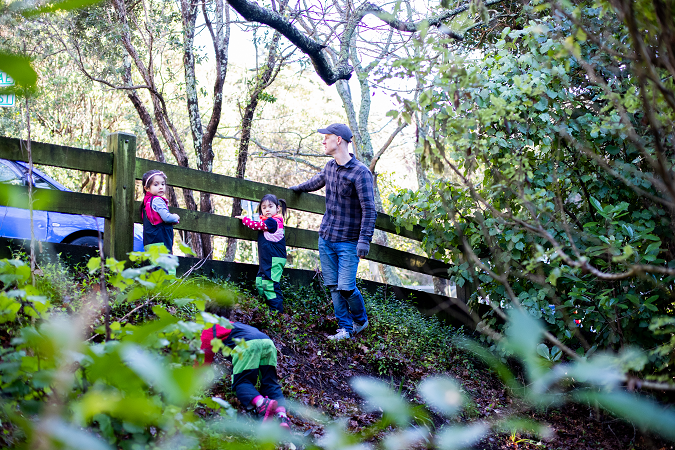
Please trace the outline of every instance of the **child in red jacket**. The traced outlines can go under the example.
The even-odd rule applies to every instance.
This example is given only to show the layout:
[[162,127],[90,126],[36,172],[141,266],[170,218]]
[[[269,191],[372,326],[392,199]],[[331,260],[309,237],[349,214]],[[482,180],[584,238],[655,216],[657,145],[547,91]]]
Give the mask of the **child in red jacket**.
[[[221,339],[225,345],[233,350],[231,354],[233,367],[232,382],[232,387],[241,403],[246,406],[251,405],[256,408],[256,412],[266,421],[275,417],[279,419],[281,427],[289,429],[288,419],[286,414],[285,401],[276,373],[277,355],[276,347],[270,338],[256,328],[239,322],[232,322],[233,329],[228,329],[216,324],[202,331],[201,340],[201,348],[205,354],[205,364],[211,364],[215,355],[212,349],[211,340],[216,339]],[[229,319],[229,308],[214,304],[208,304],[206,311]],[[260,393],[255,387],[255,383],[260,377]],[[234,344],[240,339],[244,339],[244,343]]]

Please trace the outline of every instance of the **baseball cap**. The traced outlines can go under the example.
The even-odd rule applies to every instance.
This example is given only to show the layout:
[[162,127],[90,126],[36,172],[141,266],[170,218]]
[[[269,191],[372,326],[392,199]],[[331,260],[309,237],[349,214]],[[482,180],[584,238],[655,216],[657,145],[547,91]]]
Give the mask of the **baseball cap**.
[[352,141],[353,134],[348,126],[344,124],[334,123],[322,129],[318,129],[317,131],[322,134],[333,134],[342,137],[345,141],[350,142]]

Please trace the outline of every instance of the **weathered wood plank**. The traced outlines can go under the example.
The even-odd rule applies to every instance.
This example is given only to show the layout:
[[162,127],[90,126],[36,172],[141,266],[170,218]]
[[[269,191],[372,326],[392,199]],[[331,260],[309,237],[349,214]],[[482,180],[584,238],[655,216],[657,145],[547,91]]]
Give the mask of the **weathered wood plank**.
[[134,169],[136,165],[136,135],[120,132],[108,134],[107,143],[108,152],[113,156],[113,174],[108,177],[107,192],[114,200],[112,212],[110,218],[105,220],[104,229],[104,244],[105,254],[113,257],[120,261],[126,259],[126,255],[133,250],[133,214],[135,191]]
[[[169,208],[171,212],[180,215],[180,223],[173,228],[253,241],[257,240],[257,232],[244,226],[239,219],[176,208]],[[450,266],[442,262],[382,246],[371,244],[371,251],[366,259],[418,272],[448,279],[448,270]],[[315,231],[285,227],[287,246],[292,247],[318,250],[318,233]],[[134,220],[140,223],[140,215],[139,211],[141,202],[135,202],[134,213]]]
[[451,266],[443,262],[383,246],[371,244],[370,251],[367,259],[416,272],[443,278],[449,278],[448,270]]
[[[144,172],[153,169],[162,170],[167,176],[169,185],[176,187],[187,188],[219,195],[257,201],[267,193],[271,193],[286,200],[289,207],[322,215],[325,211],[325,202],[324,197],[312,194],[304,193],[299,196],[288,189],[264,184],[213,173],[208,173],[194,169],[185,168],[169,164],[165,164],[138,158],[135,173],[137,179],[141,179]],[[302,196],[302,202],[297,198]]]
[[[180,218],[180,223],[174,226],[175,229],[185,230],[216,235],[248,240],[257,240],[257,231],[252,230],[242,225],[240,220],[235,218],[177,208],[169,207],[171,213],[178,214]],[[141,223],[140,209],[141,205],[140,201],[135,201],[133,216],[135,222]]]
[[[52,211],[71,214],[79,214],[105,218],[109,218],[112,210],[112,198],[107,196],[103,196],[73,192],[47,189],[34,189],[34,201],[33,206],[34,210],[41,210]],[[21,186],[13,186],[0,184],[0,205],[28,209],[28,188]]]
[[[219,195],[257,201],[267,193],[271,193],[280,198],[285,199],[289,208],[319,214],[325,214],[325,197],[309,193],[302,193],[298,194],[286,188],[250,181],[213,173],[208,173],[193,169],[137,158],[135,174],[136,179],[141,179],[143,174],[149,170],[154,169],[162,170],[167,176],[170,185],[176,187],[187,188]],[[390,217],[383,213],[378,213],[376,228],[388,232],[420,241],[424,240],[423,228],[418,226],[409,231],[403,228],[398,233]]]
[[[31,148],[34,163],[79,170],[108,174],[112,174],[112,164],[113,158],[112,154],[76,148],[32,141]],[[23,148],[19,139],[11,138],[0,136],[0,158],[28,162],[28,157],[27,153]]]

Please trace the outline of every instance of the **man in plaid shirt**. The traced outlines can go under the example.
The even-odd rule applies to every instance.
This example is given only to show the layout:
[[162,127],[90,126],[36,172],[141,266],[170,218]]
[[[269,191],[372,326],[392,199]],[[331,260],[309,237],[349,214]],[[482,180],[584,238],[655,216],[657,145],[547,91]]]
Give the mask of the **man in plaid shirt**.
[[374,202],[373,176],[368,168],[349,153],[349,145],[353,136],[351,131],[345,124],[333,124],[317,131],[325,135],[323,143],[325,154],[333,157],[321,172],[308,181],[290,188],[295,192],[310,192],[326,187],[326,212],[323,217],[319,232],[319,254],[325,284],[330,290],[339,327],[336,334],[328,338],[336,340],[349,338],[369,326],[363,298],[356,285],[356,276],[359,259],[367,256],[372,238],[377,214]]

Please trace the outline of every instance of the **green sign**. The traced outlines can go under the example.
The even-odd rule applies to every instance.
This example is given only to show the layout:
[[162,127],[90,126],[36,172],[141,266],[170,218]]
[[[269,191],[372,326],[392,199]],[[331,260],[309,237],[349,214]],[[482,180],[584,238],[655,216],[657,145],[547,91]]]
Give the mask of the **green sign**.
[[[0,107],[11,107],[15,105],[16,98],[14,94],[0,94]],[[7,74],[1,71],[0,72],[0,87],[7,86],[11,86],[15,84],[13,79]]]

